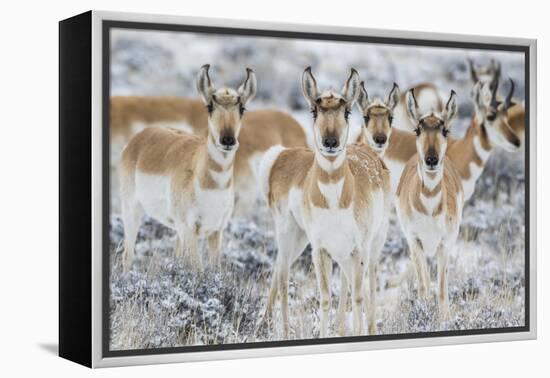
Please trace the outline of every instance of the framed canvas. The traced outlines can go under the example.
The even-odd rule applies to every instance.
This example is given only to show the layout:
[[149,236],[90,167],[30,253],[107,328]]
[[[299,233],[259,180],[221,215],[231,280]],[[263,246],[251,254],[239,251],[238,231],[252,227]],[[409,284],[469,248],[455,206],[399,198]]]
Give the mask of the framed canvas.
[[536,338],[536,40],[440,34],[91,11],[60,22],[60,190],[59,353],[63,357],[91,367],[99,367],[528,339]]

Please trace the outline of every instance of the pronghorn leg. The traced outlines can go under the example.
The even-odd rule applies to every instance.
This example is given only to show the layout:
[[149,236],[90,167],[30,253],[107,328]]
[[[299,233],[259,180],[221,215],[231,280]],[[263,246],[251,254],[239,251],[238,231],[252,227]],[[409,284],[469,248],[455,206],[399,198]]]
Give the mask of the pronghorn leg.
[[415,266],[416,273],[418,284],[418,294],[420,299],[427,299],[428,295],[429,283],[429,279],[425,257],[421,246],[418,241],[413,241],[410,245],[411,258]]
[[143,210],[140,204],[132,200],[126,201],[123,197],[122,212],[122,217],[124,229],[124,248],[122,261],[123,269],[125,272],[129,270],[134,259],[135,255],[135,244],[139,228],[143,214]]
[[184,224],[180,224],[177,228],[177,231],[180,242],[178,246],[179,247],[176,252],[176,257],[180,259],[188,259],[192,266],[196,268],[200,271],[204,270],[201,257],[198,251],[198,237],[195,231],[190,227]]
[[445,245],[441,244],[437,251],[438,267],[438,299],[439,313],[441,320],[448,320],[450,317],[449,301],[448,292],[448,251]]
[[376,334],[376,291],[377,279],[376,281],[377,264],[376,259],[370,256],[368,264],[367,272],[368,278],[368,288],[369,290],[367,298],[367,310],[366,308],[368,327],[368,333],[371,335]]
[[279,265],[279,258],[280,254],[277,255],[277,260],[274,266],[274,269],[272,274],[269,293],[264,310],[259,317],[256,326],[258,330],[263,324],[265,322],[269,323],[272,317],[273,313],[273,309],[277,297],[279,286],[279,273],[278,269]]
[[346,332],[346,318],[348,298],[349,288],[349,284],[344,273],[342,269],[340,269],[340,277],[341,281],[340,288],[340,294],[335,323],[337,329],[340,336],[345,336]]
[[221,244],[223,233],[223,231],[216,231],[208,236],[209,261],[210,265],[213,267],[219,267],[221,260]]
[[323,338],[327,336],[328,328],[329,313],[331,305],[330,278],[332,267],[332,261],[330,257],[324,249],[320,249],[312,246],[313,247],[312,256],[318,283],[320,295],[320,307],[321,311],[320,320],[320,337]]
[[365,294],[364,285],[364,268],[361,254],[356,250],[352,255],[351,275],[352,289],[352,301],[353,323],[353,333],[355,336],[364,334],[364,292]]
[[385,244],[389,223],[388,225],[387,219],[383,226],[376,235],[373,241],[371,251],[370,249],[367,263],[368,287],[368,292],[366,296],[367,302],[366,300],[367,306],[366,310],[368,326],[368,334],[376,334],[377,329],[376,326],[376,304],[377,282],[377,276],[379,257]]
[[269,298],[268,299],[268,307],[271,300],[275,300],[276,291],[279,292],[281,303],[281,309],[283,328],[283,338],[288,340],[290,333],[288,291],[290,266],[303,250],[307,241],[304,233],[292,218],[288,217],[282,218],[276,219],[276,237],[278,248],[277,260],[274,274],[272,280],[273,280]]

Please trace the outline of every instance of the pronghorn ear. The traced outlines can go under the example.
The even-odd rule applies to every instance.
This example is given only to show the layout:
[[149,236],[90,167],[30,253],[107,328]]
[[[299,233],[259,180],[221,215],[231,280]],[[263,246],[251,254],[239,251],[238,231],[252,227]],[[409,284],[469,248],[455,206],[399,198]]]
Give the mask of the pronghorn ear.
[[445,120],[447,124],[447,128],[450,123],[456,116],[458,112],[458,107],[456,99],[456,92],[453,90],[451,90],[450,96],[446,104],[445,109],[444,116],[445,114]]
[[362,111],[366,111],[368,107],[370,102],[368,96],[368,94],[364,85],[364,84],[363,80],[362,82],[361,80],[359,88],[359,93],[357,98],[357,102],[359,106]]
[[238,89],[239,94],[241,103],[244,105],[255,97],[257,90],[257,83],[256,76],[253,70],[249,68],[246,68],[247,76],[245,80]]
[[311,67],[309,65],[305,70],[302,77],[302,88],[304,96],[311,106],[314,106],[316,102],[320,95],[317,85],[317,83],[311,71]]
[[469,70],[471,79],[474,84],[478,82],[479,81],[473,60],[469,58],[468,61]]
[[356,101],[360,91],[359,89],[360,85],[360,81],[358,72],[353,68],[351,68],[350,76],[347,79],[341,92],[342,95],[348,103],[348,104],[352,105]]
[[386,105],[393,110],[395,109],[395,108],[398,104],[400,100],[400,91],[398,85],[394,82],[392,90],[390,92],[386,101]]
[[406,92],[406,103],[407,113],[408,115],[415,127],[418,123],[419,119],[419,110],[418,106],[417,101],[414,94],[414,88],[412,88]]
[[209,104],[213,93],[215,92],[215,89],[210,78],[209,73],[210,64],[204,64],[201,68],[198,74],[196,84],[197,89],[201,97],[206,104]]

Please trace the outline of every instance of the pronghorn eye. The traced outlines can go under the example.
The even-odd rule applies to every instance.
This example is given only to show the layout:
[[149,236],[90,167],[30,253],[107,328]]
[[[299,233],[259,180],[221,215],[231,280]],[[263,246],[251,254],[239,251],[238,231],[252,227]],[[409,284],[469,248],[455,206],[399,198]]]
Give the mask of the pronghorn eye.
[[420,134],[421,132],[419,127],[418,127],[414,129],[414,131],[416,135],[416,136],[420,136]]
[[346,121],[348,120],[351,113],[347,108],[344,113],[344,116]]
[[317,108],[312,108],[311,111],[310,111],[313,116],[314,119],[318,118],[317,117]]
[[211,102],[206,106],[207,108],[207,110],[210,115],[213,111],[213,104]]
[[370,116],[367,114],[368,115],[364,115],[363,119],[364,118],[365,127],[366,126],[367,126],[370,120]]
[[246,110],[246,108],[242,105],[240,105],[239,110],[240,116],[244,116],[243,115]]
[[389,121],[390,127],[392,125],[393,119],[393,115],[389,115],[388,119]]
[[442,127],[442,133],[444,137],[447,137],[449,135],[450,131],[450,130],[444,127],[443,129]]

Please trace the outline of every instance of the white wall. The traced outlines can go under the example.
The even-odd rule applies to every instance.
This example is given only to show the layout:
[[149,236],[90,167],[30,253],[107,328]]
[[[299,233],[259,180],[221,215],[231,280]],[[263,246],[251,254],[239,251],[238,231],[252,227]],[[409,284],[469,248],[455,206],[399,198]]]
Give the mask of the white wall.
[[[3,2],[1,27],[0,113],[3,119],[0,125],[0,159],[2,170],[0,209],[1,234],[0,289],[2,303],[0,307],[0,367],[3,376],[11,376],[57,372],[56,376],[89,376],[91,372],[54,356],[52,350],[57,342],[57,57],[57,21],[92,8],[99,9],[306,23],[326,24],[441,32],[539,38],[539,92],[538,137],[540,141],[550,140],[546,125],[549,113],[543,106],[549,103],[548,78],[541,70],[549,60],[544,46],[550,35],[544,2],[523,0],[512,6],[502,2],[463,1],[457,2],[394,0],[378,2],[324,1],[308,2],[277,0],[272,5],[242,0],[177,1],[157,0],[148,2],[95,0],[91,1],[35,1]],[[531,376],[548,369],[549,328],[547,289],[550,285],[545,257],[541,253],[549,244],[548,236],[543,236],[542,213],[549,210],[547,201],[539,199],[539,341],[429,348],[222,362],[103,370],[95,376],[194,376],[198,377],[213,376],[273,377],[288,376],[388,376],[459,377],[491,375],[501,377]],[[550,190],[548,176],[540,169],[538,185],[539,194]],[[539,143],[539,167],[550,161],[550,150]]]

